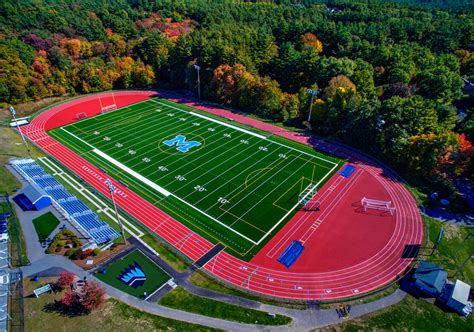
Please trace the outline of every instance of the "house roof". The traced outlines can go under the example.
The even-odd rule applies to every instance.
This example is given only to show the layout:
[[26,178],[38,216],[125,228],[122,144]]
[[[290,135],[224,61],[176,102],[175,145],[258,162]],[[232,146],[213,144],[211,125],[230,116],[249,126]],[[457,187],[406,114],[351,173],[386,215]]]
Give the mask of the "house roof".
[[453,292],[451,298],[465,305],[467,305],[471,287],[467,284],[462,281],[458,280],[456,280],[456,281]]
[[419,265],[414,274],[413,277],[418,283],[422,283],[425,287],[433,291],[441,292],[446,282],[448,273],[440,267],[432,263],[421,261]]
[[43,197],[50,197],[43,189],[36,184],[33,183],[24,188],[23,193],[31,202],[33,204],[34,204],[40,199]]

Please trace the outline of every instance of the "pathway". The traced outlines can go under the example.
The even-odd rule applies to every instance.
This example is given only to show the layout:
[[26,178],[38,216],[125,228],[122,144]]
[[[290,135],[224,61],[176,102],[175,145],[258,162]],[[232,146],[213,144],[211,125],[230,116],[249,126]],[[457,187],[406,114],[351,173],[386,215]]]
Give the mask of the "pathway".
[[[62,271],[69,271],[74,273],[80,278],[97,281],[104,286],[108,295],[138,309],[160,316],[232,331],[248,331],[249,329],[257,331],[275,330],[282,331],[297,331],[310,330],[343,322],[333,309],[318,310],[315,306],[305,310],[292,309],[265,304],[243,298],[198,287],[189,281],[190,270],[183,273],[178,273],[165,264],[161,259],[153,259],[173,275],[176,283],[191,293],[204,297],[248,308],[258,309],[267,312],[282,314],[293,318],[293,323],[288,326],[271,327],[237,323],[181,311],[158,305],[153,302],[144,301],[120,291],[106,284],[95,278],[91,271],[84,271],[65,257],[43,254],[43,258],[35,261],[30,265],[21,268],[24,277],[56,275]],[[351,319],[370,313],[397,303],[403,299],[406,293],[398,290],[392,294],[384,298],[370,303],[352,306]]]

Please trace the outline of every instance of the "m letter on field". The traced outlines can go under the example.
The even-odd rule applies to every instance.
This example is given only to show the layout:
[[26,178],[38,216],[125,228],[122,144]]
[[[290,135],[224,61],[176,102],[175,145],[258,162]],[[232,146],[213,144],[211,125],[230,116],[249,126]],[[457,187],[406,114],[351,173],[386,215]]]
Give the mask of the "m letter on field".
[[162,143],[170,147],[176,145],[178,151],[185,153],[189,151],[191,148],[196,147],[201,145],[201,143],[196,141],[186,141],[186,136],[181,135],[177,135],[174,139],[167,140]]

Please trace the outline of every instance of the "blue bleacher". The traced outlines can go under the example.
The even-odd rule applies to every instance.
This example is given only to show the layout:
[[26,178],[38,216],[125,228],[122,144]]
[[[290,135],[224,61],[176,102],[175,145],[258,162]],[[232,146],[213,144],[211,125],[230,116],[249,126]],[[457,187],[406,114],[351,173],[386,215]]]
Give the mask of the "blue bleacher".
[[62,189],[51,189],[46,191],[54,200],[64,199],[67,199],[74,196],[72,196],[66,192]]
[[78,199],[69,193],[54,177],[47,173],[38,165],[34,162],[17,162],[12,165],[23,173],[41,187],[62,207],[64,211],[83,228],[98,245],[116,239],[120,234],[104,222],[99,219],[97,215]]

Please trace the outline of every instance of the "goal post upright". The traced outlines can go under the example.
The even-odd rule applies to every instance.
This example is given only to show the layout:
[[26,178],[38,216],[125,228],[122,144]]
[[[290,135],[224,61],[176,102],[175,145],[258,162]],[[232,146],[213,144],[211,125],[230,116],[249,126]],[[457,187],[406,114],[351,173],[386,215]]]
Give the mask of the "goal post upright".
[[112,92],[113,105],[115,105],[115,108],[117,104],[115,99],[115,95],[113,91]]
[[99,100],[101,111],[101,113],[104,113],[108,111],[117,109],[117,106],[114,93],[112,91],[111,95],[112,99],[112,104],[103,106],[105,105],[100,95],[99,96]]

